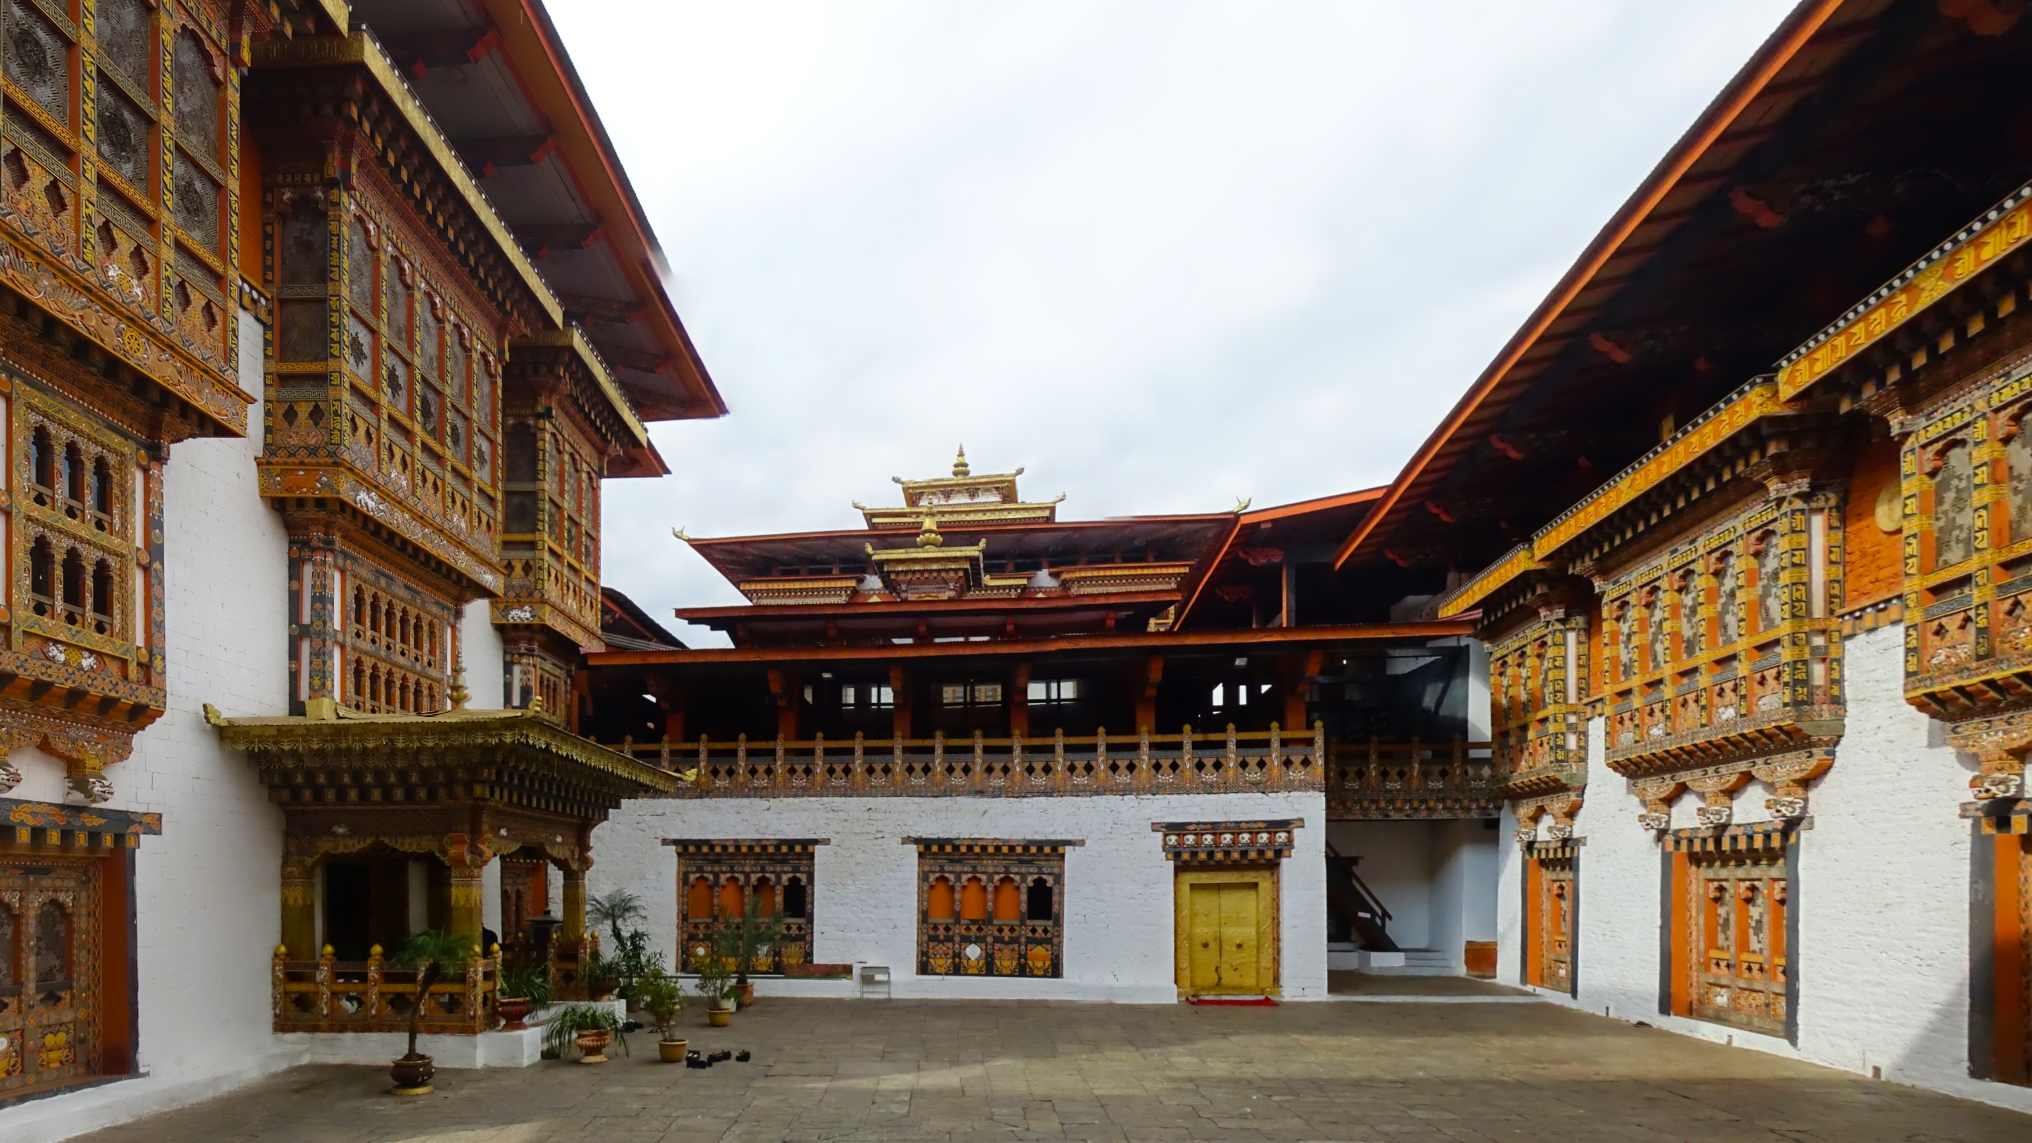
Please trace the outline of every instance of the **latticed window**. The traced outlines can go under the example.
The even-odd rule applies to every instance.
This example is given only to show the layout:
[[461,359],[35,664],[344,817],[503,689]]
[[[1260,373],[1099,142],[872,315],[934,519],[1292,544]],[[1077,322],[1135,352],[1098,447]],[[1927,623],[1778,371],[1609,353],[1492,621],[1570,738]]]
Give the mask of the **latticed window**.
[[750,917],[775,925],[775,942],[755,946],[750,973],[777,973],[810,960],[815,900],[812,840],[723,841],[699,839],[670,841],[677,851],[681,907],[680,971],[691,972],[718,947],[724,955],[723,930]]
[[423,599],[420,592],[394,590],[381,584],[364,582],[358,569],[348,575],[355,582],[349,594],[341,596],[346,664],[335,687],[339,701],[354,708],[380,713],[416,713],[443,709],[448,694],[453,614],[447,606]]
[[961,975],[1061,977],[1064,862],[1062,847],[1034,843],[973,841],[937,842],[919,841],[919,972],[928,975]]
[[21,384],[11,400],[0,399],[0,422],[13,417],[7,433],[8,448],[27,450],[28,485],[0,515],[0,534],[10,537],[29,616],[21,625],[28,631],[99,652],[144,658],[148,621],[144,573],[135,556],[148,547],[145,495],[147,475],[130,443],[104,427],[92,415]]
[[[18,101],[4,118],[0,187],[21,224],[99,273],[99,285],[120,304],[154,316],[171,313],[191,346],[223,365],[227,334],[225,295],[226,157],[222,147],[227,88],[224,56],[182,10],[141,0],[104,0],[79,8],[36,0],[0,0],[0,63]],[[77,206],[88,190],[95,199],[95,219],[87,231]],[[98,186],[80,187],[79,170],[95,172]]]

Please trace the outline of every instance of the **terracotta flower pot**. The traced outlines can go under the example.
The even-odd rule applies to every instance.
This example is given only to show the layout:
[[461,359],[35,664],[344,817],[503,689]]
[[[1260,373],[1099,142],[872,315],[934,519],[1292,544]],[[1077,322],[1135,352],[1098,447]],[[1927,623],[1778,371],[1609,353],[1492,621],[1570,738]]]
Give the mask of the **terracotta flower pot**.
[[748,983],[741,986],[739,992],[739,1002],[742,1007],[751,1007],[755,1001],[755,992],[753,983]]
[[415,1058],[402,1057],[392,1061],[390,1072],[394,1085],[393,1094],[411,1096],[431,1093],[434,1074],[434,1064],[432,1056],[418,1054]]
[[527,1029],[524,1020],[530,1011],[531,1003],[529,998],[498,998],[497,1003],[497,1012],[504,1022],[502,1031],[519,1031]]
[[582,1064],[603,1064],[608,1062],[603,1050],[612,1042],[612,1034],[604,1029],[588,1029],[578,1033],[574,1041],[581,1053],[579,1061]]
[[733,1012],[730,1008],[710,1008],[707,1013],[710,1027],[726,1027],[730,1025]]
[[670,1063],[683,1063],[688,1047],[688,1039],[662,1039],[658,1041],[659,1058],[661,1062]]

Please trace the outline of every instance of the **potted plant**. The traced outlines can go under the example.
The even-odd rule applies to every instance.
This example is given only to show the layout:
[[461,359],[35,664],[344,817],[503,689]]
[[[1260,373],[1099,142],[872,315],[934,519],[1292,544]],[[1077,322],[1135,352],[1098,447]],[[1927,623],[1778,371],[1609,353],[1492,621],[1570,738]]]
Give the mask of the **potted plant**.
[[634,996],[660,1030],[659,1057],[662,1062],[673,1063],[682,1062],[689,1042],[679,1035],[677,1021],[683,1010],[682,992],[678,980],[665,972],[660,965],[653,965],[634,985]]
[[525,1019],[530,1011],[540,1009],[551,1001],[552,986],[547,973],[540,966],[524,966],[519,968],[503,970],[500,976],[497,994],[497,1009],[504,1022],[503,1031],[520,1031],[526,1029]]
[[418,1051],[418,1040],[430,988],[442,980],[462,973],[477,950],[472,937],[428,928],[410,936],[391,959],[393,964],[415,969],[417,992],[409,1014],[407,1053],[392,1062],[391,1073],[395,1095],[421,1095],[431,1092],[434,1075],[433,1058]]
[[625,1054],[629,1050],[619,1019],[610,1008],[600,1004],[578,1003],[561,1007],[546,1025],[543,1041],[545,1051],[561,1059],[568,1044],[575,1046],[580,1050],[580,1063],[592,1065],[608,1062],[604,1053],[607,1046],[618,1039]]
[[722,954],[729,943],[727,929],[715,934],[714,947],[710,955],[698,959],[695,992],[708,1003],[708,1022],[715,1027],[725,1027],[729,1025],[732,1013],[731,958]]
[[749,972],[760,972],[775,953],[781,930],[780,919],[773,915],[764,916],[759,913],[758,903],[750,899],[744,916],[721,928],[723,932],[731,931],[732,956],[735,974],[733,985],[742,1006],[751,1006],[754,1002],[754,988],[748,977]]
[[612,998],[624,981],[619,970],[627,967],[622,959],[627,953],[623,937],[623,925],[644,919],[646,913],[638,895],[624,889],[616,888],[607,893],[588,897],[586,905],[586,918],[596,926],[605,926],[613,943],[614,951],[611,955],[595,953],[588,961],[584,975],[592,995],[604,999]]

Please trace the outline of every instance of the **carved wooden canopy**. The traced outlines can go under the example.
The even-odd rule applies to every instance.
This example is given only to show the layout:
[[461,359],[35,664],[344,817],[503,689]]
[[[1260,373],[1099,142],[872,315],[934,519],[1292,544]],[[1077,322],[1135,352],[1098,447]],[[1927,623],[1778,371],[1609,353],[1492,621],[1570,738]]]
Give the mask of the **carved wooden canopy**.
[[426,715],[362,715],[341,709],[331,717],[226,718],[207,704],[206,715],[226,745],[244,752],[256,765],[272,799],[288,813],[348,810],[416,817],[468,814],[483,809],[494,815],[565,817],[586,825],[599,822],[625,799],[670,795],[688,778],[653,767],[569,733],[533,711],[450,711]]

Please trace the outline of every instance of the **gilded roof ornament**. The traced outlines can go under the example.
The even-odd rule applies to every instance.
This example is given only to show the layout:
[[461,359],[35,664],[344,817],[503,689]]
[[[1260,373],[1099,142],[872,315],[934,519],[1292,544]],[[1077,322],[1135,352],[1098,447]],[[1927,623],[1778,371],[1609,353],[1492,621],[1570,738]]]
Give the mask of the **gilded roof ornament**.
[[921,548],[935,548],[944,545],[944,539],[938,530],[935,517],[928,515],[924,519],[917,540],[917,545]]
[[970,475],[970,467],[967,461],[963,444],[958,447],[957,455],[952,468],[952,475],[956,478],[963,478]]
[[688,544],[691,542],[691,537],[680,527],[673,527],[671,530],[673,536],[677,539]]

